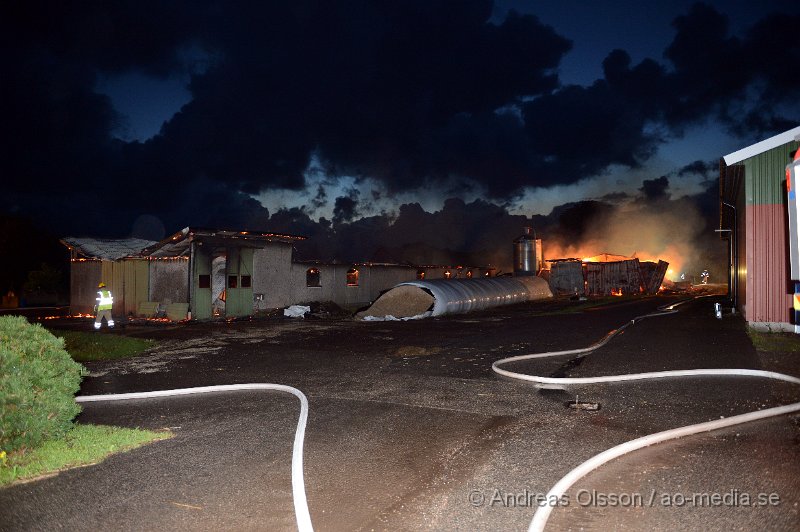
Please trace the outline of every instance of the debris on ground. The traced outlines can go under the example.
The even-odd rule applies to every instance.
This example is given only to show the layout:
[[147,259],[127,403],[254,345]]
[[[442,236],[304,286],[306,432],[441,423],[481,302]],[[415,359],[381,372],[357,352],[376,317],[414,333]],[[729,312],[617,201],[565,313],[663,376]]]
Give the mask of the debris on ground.
[[301,305],[292,305],[284,309],[283,313],[285,317],[297,318],[296,317],[304,318],[305,314],[310,313],[312,307]]
[[411,346],[402,346],[398,348],[391,354],[397,357],[411,357],[430,356],[435,355],[441,352],[443,348],[435,347]]
[[322,319],[328,319],[349,318],[352,316],[352,312],[348,311],[331,301],[315,301],[306,304],[312,308],[305,318]]
[[566,407],[574,410],[593,411],[598,411],[600,408],[600,404],[595,402],[577,401],[568,401],[564,403]]

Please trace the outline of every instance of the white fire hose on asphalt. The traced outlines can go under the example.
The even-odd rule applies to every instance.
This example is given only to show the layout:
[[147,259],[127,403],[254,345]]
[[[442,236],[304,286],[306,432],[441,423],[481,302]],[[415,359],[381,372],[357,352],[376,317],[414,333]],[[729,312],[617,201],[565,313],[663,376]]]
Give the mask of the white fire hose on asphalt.
[[[576,384],[590,384],[690,376],[745,376],[766,378],[800,384],[800,378],[769,371],[742,369],[707,369],[664,371],[612,376],[575,378],[543,377],[500,369],[500,365],[518,361],[569,355],[587,355],[603,346],[629,326],[647,318],[668,315],[678,311],[674,309],[688,300],[665,307],[663,311],[636,317],[621,327],[612,331],[600,341],[586,348],[515,356],[493,362],[492,369],[495,373],[513,379],[528,381],[548,387]],[[313,532],[305,490],[303,468],[303,446],[308,413],[308,402],[306,396],[298,389],[284,385],[264,383],[248,383],[117,394],[76,396],[77,403],[168,397],[230,391],[269,390],[289,393],[300,399],[301,407],[294,440],[292,460],[292,482],[293,500],[299,532]],[[591,458],[572,470],[552,487],[545,500],[559,500],[573,484],[595,469],[617,457],[656,443],[753,421],[800,411],[800,402],[757,411],[722,419],[676,428],[638,438],[613,447]],[[546,504],[537,510],[528,531],[543,531],[552,510],[552,505]]]
[[[600,341],[586,348],[562,351],[538,353],[511,357],[499,360],[493,363],[492,370],[499,375],[513,379],[536,383],[546,388],[574,384],[591,384],[692,376],[740,376],[765,378],[800,384],[800,378],[769,371],[745,369],[706,369],[663,371],[609,376],[576,378],[564,377],[545,377],[521,373],[500,369],[500,365],[518,361],[567,355],[578,355],[585,356],[603,346],[629,326],[647,318],[667,315],[677,312],[676,307],[693,300],[686,300],[675,304],[659,308],[659,312],[636,317],[621,327],[612,331]],[[656,443],[691,435],[800,411],[800,402],[787,405],[765,409],[721,419],[667,430],[642,437],[620,444],[590,458],[569,472],[552,487],[545,498],[546,501],[561,500],[569,488],[579,480],[602,465],[620,456]],[[529,532],[542,532],[555,505],[544,504],[538,508],[529,527]]]
[[286,385],[263,383],[248,383],[246,384],[220,385],[155,391],[114,394],[77,396],[75,399],[77,403],[168,397],[231,391],[268,390],[290,393],[300,400],[301,408],[295,434],[292,458],[292,484],[293,500],[297,524],[299,532],[309,532],[313,531],[305,490],[303,468],[303,455],[304,437],[308,414],[308,402],[306,397],[300,390]]

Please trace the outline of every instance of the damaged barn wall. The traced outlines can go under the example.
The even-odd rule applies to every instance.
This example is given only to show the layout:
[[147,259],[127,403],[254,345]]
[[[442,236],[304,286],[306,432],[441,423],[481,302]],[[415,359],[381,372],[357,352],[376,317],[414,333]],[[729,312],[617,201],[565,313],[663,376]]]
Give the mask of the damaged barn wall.
[[149,265],[149,301],[159,302],[162,307],[175,303],[189,303],[188,297],[189,260],[150,260]]
[[102,279],[111,291],[114,299],[112,314],[119,316],[135,314],[139,302],[148,300],[148,264],[146,260],[132,258],[113,261],[102,261]]
[[[254,306],[255,310],[264,310],[291,305],[297,301],[292,301],[291,277],[292,255],[292,244],[280,242],[268,242],[264,248],[254,250],[253,259],[253,292],[256,299]],[[264,295],[259,300],[259,294]]]
[[[420,267],[414,266],[370,264],[336,264],[298,263],[292,262],[292,244],[271,241],[262,249],[255,250],[253,258],[253,291],[256,298],[255,310],[265,310],[284,307],[294,304],[318,301],[331,301],[345,308],[353,308],[366,305],[373,301],[384,291],[402,282],[415,280],[420,269],[425,271],[426,279],[444,279],[445,271],[449,270],[456,276],[457,269],[435,266]],[[307,286],[307,271],[312,268],[319,269],[319,286]],[[348,287],[347,274],[350,269],[359,270],[358,285]],[[472,270],[475,276],[481,275],[483,271],[476,268]],[[467,269],[462,269],[461,275],[466,275]]]
[[583,264],[579,261],[560,261],[552,263],[549,284],[554,295],[576,294],[584,292],[584,279]]
[[606,262],[590,262],[585,264],[586,282],[586,295],[608,295],[614,292],[625,295],[632,295],[642,293],[642,277],[640,273],[640,266],[638,258],[624,261]]
[[[227,290],[226,316],[246,316],[255,312],[315,301],[331,301],[345,308],[357,308],[371,303],[383,292],[402,282],[416,280],[420,270],[424,271],[426,280],[450,278],[482,277],[486,271],[479,268],[382,264],[338,264],[296,263],[292,261],[293,247],[290,241],[261,241],[258,248],[252,247],[227,246],[224,274],[237,276],[237,288]],[[98,284],[101,280],[108,285],[114,296],[113,315],[118,316],[137,314],[142,302],[158,303],[162,312],[168,305],[187,304],[196,319],[211,319],[211,288],[198,288],[199,276],[211,274],[212,257],[199,245],[188,248],[193,260],[185,257],[187,246],[171,251],[175,256],[164,253],[147,257],[131,257],[118,260],[74,260],[71,265],[71,314],[91,313],[94,306]],[[319,286],[308,286],[307,273],[310,268],[319,269]],[[348,271],[358,270],[358,282],[349,282]],[[193,276],[193,295],[189,295],[190,269],[192,265],[195,269]],[[250,277],[252,289],[244,284],[245,276]]]
[[647,261],[642,262],[637,258],[627,260],[600,262],[583,262],[576,260],[566,260],[553,262],[549,277],[550,288],[555,295],[580,294],[591,296],[654,294],[658,293],[668,268],[668,263],[660,260],[656,263]]
[[102,260],[76,260],[71,262],[70,275],[70,314],[89,314],[93,312],[96,301],[99,282],[104,282],[112,293],[114,300],[112,312],[116,316],[128,315],[136,312],[137,305],[141,301],[146,301],[148,296],[148,266],[146,260],[138,259],[125,259],[116,261]]
[[[416,279],[418,269],[426,270],[426,277],[442,277],[445,268],[431,267],[423,268],[395,265],[314,264],[291,263],[291,300],[283,305],[316,301],[332,301],[345,308],[353,308],[369,304],[378,297],[380,293],[402,282]],[[320,287],[307,287],[307,272],[309,268],[317,268],[320,272]],[[347,274],[352,269],[359,270],[358,285],[348,285]]]
[[123,295],[124,299],[124,309],[126,315],[133,315],[137,314],[139,303],[148,301],[149,295],[149,261],[143,259],[125,260]]
[[70,275],[70,314],[74,315],[79,314],[91,314],[96,303],[97,291],[97,286],[101,280],[102,268],[102,263],[98,260],[75,260],[71,262]]
[[651,261],[640,262],[640,269],[642,280],[642,286],[645,293],[652,294],[656,294],[660,289],[670,264],[660,259],[658,263],[650,262]]

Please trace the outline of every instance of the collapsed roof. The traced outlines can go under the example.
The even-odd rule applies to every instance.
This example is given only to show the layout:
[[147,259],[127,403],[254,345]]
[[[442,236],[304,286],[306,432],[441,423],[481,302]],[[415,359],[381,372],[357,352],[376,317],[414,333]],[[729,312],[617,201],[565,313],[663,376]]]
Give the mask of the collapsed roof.
[[266,232],[222,230],[187,227],[158,242],[149,240],[135,238],[119,239],[105,239],[64,237],[60,242],[68,247],[75,257],[79,256],[84,258],[115,261],[126,258],[163,257],[176,257],[188,255],[190,243],[195,240],[223,245],[236,240],[236,245],[250,247],[262,247],[264,243],[276,241],[287,243],[307,239],[303,236]]
[[631,260],[636,257],[629,257],[622,255],[613,254],[607,253],[603,253],[595,256],[587,257],[582,259],[583,262],[617,262]]
[[248,247],[261,247],[268,242],[276,242],[291,243],[297,241],[305,240],[306,236],[254,231],[239,231],[186,227],[161,241],[142,250],[143,255],[154,257],[173,257],[187,255],[190,246],[193,241],[201,241],[212,244],[224,245],[236,241],[236,245]]
[[143,249],[157,243],[154,241],[136,238],[118,239],[105,239],[87,238],[65,237],[59,241],[66,246],[73,254],[73,256],[93,259],[114,261],[130,257],[138,257]]

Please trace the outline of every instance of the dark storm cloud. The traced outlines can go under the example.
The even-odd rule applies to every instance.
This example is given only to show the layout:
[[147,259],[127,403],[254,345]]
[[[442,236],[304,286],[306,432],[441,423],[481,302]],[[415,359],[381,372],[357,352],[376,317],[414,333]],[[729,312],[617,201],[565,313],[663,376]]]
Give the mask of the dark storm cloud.
[[[308,211],[269,213],[247,195],[273,188],[300,190],[306,186],[303,174],[314,153],[326,174],[373,178],[384,183],[390,193],[443,182],[455,191],[484,188],[497,203],[515,196],[526,187],[573,183],[601,173],[611,165],[640,166],[668,138],[694,123],[714,118],[752,137],[781,128],[797,117],[781,114],[798,96],[797,77],[789,73],[797,62],[800,46],[789,30],[800,23],[798,15],[758,19],[743,36],[730,36],[726,16],[700,3],[675,21],[675,40],[666,48],[664,64],[649,58],[634,65],[627,51],[613,50],[604,61],[604,77],[588,87],[561,86],[555,72],[571,43],[533,16],[510,12],[504,20],[491,24],[492,6],[488,1],[329,2],[321,1],[242,3],[193,2],[16,2],[0,16],[0,38],[3,44],[0,108],[4,118],[0,157],[7,180],[2,209],[36,215],[45,209],[61,230],[102,236],[127,234],[141,213],[154,213],[168,229],[193,224],[248,227],[279,225],[294,217],[303,228]],[[111,136],[121,120],[107,97],[95,92],[98,76],[133,72],[161,78],[189,73],[192,100],[163,127],[161,134],[143,143],[119,141]],[[335,223],[357,227],[358,198],[338,197]],[[459,211],[457,204],[440,211],[450,216]],[[318,234],[328,230],[331,222],[323,220]],[[466,243],[454,237],[452,250]]]
[[[467,203],[457,198],[447,199],[440,211],[428,212],[417,203],[402,204],[394,216],[382,215],[341,222],[333,226],[316,224],[300,209],[281,210],[273,215],[272,221],[280,221],[280,229],[290,232],[299,227],[313,238],[297,244],[297,257],[303,259],[355,261],[367,260],[398,263],[483,266],[492,265],[506,272],[512,268],[512,240],[521,234],[525,226],[532,226],[543,242],[546,258],[574,257],[580,251],[596,254],[604,252],[627,254],[638,252],[652,258],[675,242],[683,250],[681,266],[687,271],[719,266],[714,275],[724,274],[725,245],[713,231],[715,219],[709,212],[717,208],[718,193],[716,180],[699,194],[672,199],[666,193],[669,181],[664,177],[643,181],[639,196],[631,197],[623,193],[615,195],[610,199],[569,203],[555,207],[546,217],[511,214],[506,207],[482,199]],[[621,228],[630,229],[638,241],[634,243],[627,240],[628,236],[612,238],[609,233],[620,233]],[[656,233],[652,243],[644,239],[652,247],[643,247],[642,237]]]
[[644,200],[648,202],[662,200],[668,198],[669,180],[665,175],[658,178],[649,180],[643,180],[642,186],[639,190],[643,193]]
[[[705,4],[695,4],[688,13],[675,19],[676,36],[665,52],[667,66],[648,58],[633,67],[628,52],[616,49],[604,61],[604,78],[587,87],[570,86],[525,104],[523,110],[527,131],[532,140],[531,149],[542,168],[537,175],[547,183],[571,183],[588,174],[595,174],[613,164],[638,167],[668,138],[681,135],[687,126],[713,119],[721,120],[733,133],[753,139],[794,127],[799,119],[797,99],[800,94],[800,82],[787,73],[787,66],[800,55],[800,43],[791,37],[789,26],[800,24],[800,16],[775,15],[756,23],[742,39],[729,34],[727,17]],[[576,140],[580,138],[580,154],[574,157]]]
[[335,199],[333,221],[335,225],[346,221],[351,221],[358,213],[358,202],[356,198],[346,196],[342,196]]
[[695,175],[703,177],[707,177],[718,170],[718,162],[714,161],[706,161],[696,160],[680,168],[677,172],[677,177],[683,177],[689,175]]
[[614,192],[603,195],[599,200],[614,203],[628,199],[630,197],[628,193],[622,192]]
[[[788,104],[800,94],[800,84],[787,71],[787,66],[800,61],[800,45],[792,35],[793,28],[800,24],[800,14],[774,14],[756,22],[742,38],[728,34],[729,22],[726,16],[703,4],[695,4],[687,15],[678,17],[673,24],[677,31],[676,37],[664,53],[676,69],[669,81],[678,91],[669,108],[667,119],[671,124],[680,125],[703,119],[710,114],[728,124],[731,129],[744,134],[757,134],[779,131],[795,126],[798,116],[781,116],[778,106]],[[755,106],[746,106],[747,90],[756,91]]]
[[320,208],[324,207],[327,203],[327,194],[323,186],[319,185],[317,189],[316,195],[312,198],[310,212],[313,212]]
[[511,262],[511,241],[521,234],[524,226],[534,225],[541,230],[553,224],[548,218],[541,216],[530,217],[511,214],[504,207],[482,200],[466,203],[457,197],[446,200],[441,210],[427,213],[418,203],[402,204],[395,215],[376,215],[348,221],[342,220],[323,231],[298,209],[282,210],[272,215],[272,221],[279,221],[281,229],[301,228],[316,236],[297,244],[298,257],[304,259],[358,261],[368,260],[397,263],[459,265],[494,265],[508,270]]
[[[559,86],[554,71],[570,43],[533,17],[511,13],[501,24],[490,24],[491,1],[458,2],[426,1],[409,2],[272,2],[263,4],[156,2],[15,3],[0,20],[5,47],[2,68],[10,76],[1,96],[5,121],[2,156],[18,202],[24,201],[27,183],[36,182],[46,195],[105,190],[105,206],[125,213],[126,206],[153,197],[163,210],[181,200],[182,191],[193,182],[222,184],[212,188],[218,203],[242,206],[245,219],[254,217],[235,195],[273,188],[301,189],[311,153],[317,152],[327,170],[383,180],[391,190],[408,190],[430,179],[452,176],[484,182],[495,178],[488,166],[457,166],[454,154],[476,146],[500,163],[508,132],[491,111],[523,97],[548,93]],[[144,143],[125,144],[110,135],[121,122],[107,97],[94,92],[98,76],[136,71],[158,77],[190,72],[192,100],[165,125],[160,135]],[[193,69],[186,58],[203,51],[214,60],[201,69]],[[490,130],[462,144],[460,124],[474,131],[487,124]],[[497,194],[509,193],[509,187],[498,187]],[[194,190],[193,198],[208,196]]]

